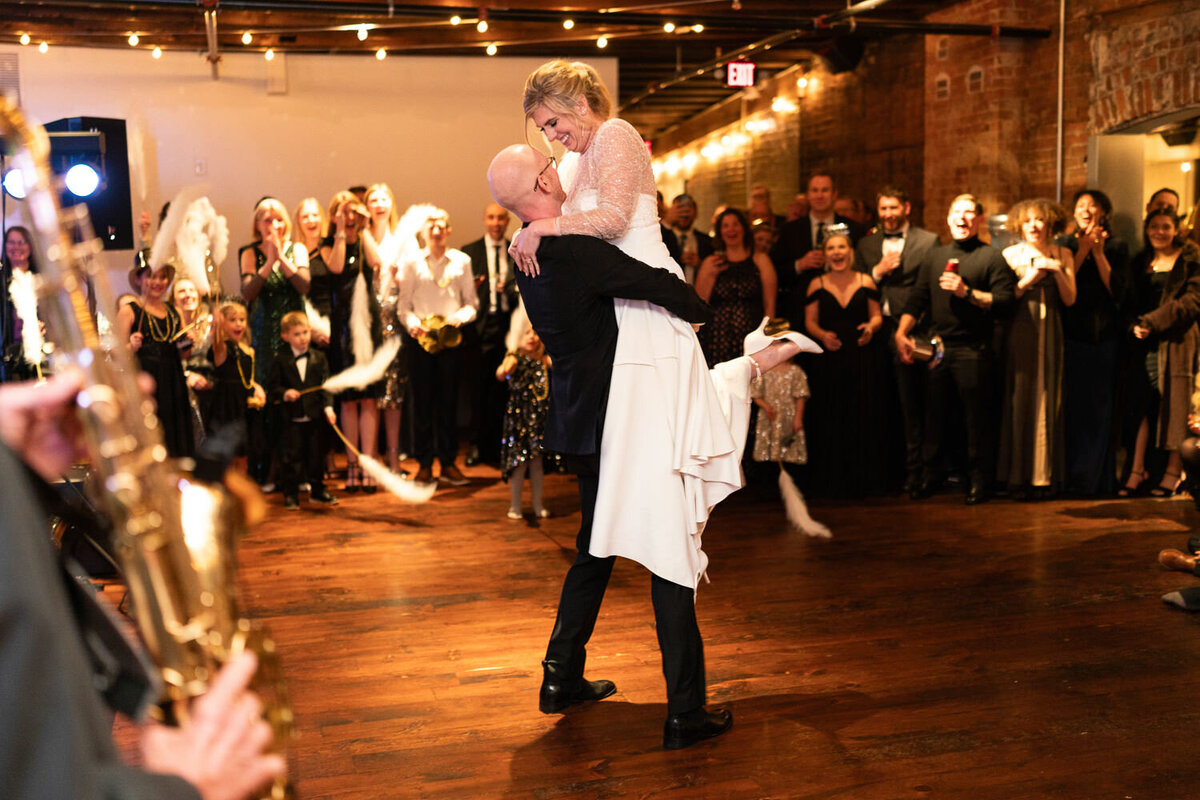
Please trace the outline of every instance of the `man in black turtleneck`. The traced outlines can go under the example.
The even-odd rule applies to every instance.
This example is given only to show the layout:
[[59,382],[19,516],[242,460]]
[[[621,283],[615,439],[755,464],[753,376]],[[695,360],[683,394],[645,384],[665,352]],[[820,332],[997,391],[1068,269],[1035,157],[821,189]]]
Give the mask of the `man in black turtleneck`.
[[[923,494],[930,492],[938,477],[936,468],[945,438],[946,420],[954,402],[958,402],[966,429],[969,487],[965,502],[971,505],[988,500],[995,468],[995,439],[991,408],[996,366],[992,343],[995,318],[1007,312],[1015,301],[1014,276],[998,249],[979,241],[978,232],[984,221],[982,206],[973,195],[963,194],[953,199],[947,220],[952,238],[951,244],[934,248],[922,264],[895,334],[898,355],[906,363],[912,363],[914,342],[910,335],[917,319],[928,313],[930,334],[940,336],[945,345],[945,359],[930,373],[928,418],[925,433]],[[952,260],[958,263],[950,269],[946,269]]]

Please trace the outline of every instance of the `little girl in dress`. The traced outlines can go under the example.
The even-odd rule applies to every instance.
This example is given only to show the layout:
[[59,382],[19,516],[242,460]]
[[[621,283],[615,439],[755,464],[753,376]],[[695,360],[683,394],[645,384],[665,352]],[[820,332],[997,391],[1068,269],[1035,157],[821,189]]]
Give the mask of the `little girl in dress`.
[[212,380],[213,386],[206,428],[209,435],[220,427],[241,420],[249,426],[259,415],[248,415],[248,409],[261,409],[265,404],[265,391],[255,380],[255,350],[243,341],[247,330],[247,310],[240,302],[228,300],[221,303],[213,321],[213,344],[208,356],[214,366]]
[[511,497],[507,518],[515,520],[522,519],[522,486],[527,471],[529,476],[534,514],[541,519],[551,516],[543,503],[543,475],[547,460],[554,469],[559,467],[560,456],[542,451],[542,439],[549,402],[549,378],[550,360],[522,305],[513,313],[507,343],[508,352],[496,372],[497,380],[508,380],[509,390],[501,443],[501,460],[502,478],[509,482]]
[[804,407],[810,392],[806,375],[798,365],[784,360],[751,383],[750,395],[759,410],[757,422],[753,456],[756,461],[777,461],[780,469],[779,484],[788,517],[793,526],[811,536],[825,538],[831,537],[828,528],[810,517],[802,496],[789,473],[787,464],[806,464],[807,452],[803,421]]

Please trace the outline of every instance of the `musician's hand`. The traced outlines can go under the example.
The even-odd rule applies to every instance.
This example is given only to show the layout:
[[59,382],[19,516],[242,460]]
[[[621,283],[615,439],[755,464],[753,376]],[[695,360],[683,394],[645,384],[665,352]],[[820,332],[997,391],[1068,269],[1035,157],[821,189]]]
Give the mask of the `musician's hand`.
[[142,733],[141,748],[145,767],[148,771],[178,775],[193,785],[205,800],[244,800],[270,781],[287,773],[283,756],[265,753],[273,734],[261,715],[262,703],[247,689],[258,663],[251,652],[242,652],[221,669],[208,692],[193,703],[190,718],[178,729],[155,724],[147,726]]
[[293,402],[299,399],[301,395],[299,391],[293,388],[288,388],[285,392],[282,399],[286,402]]
[[131,333],[129,338],[131,350],[137,352],[143,344],[143,334],[135,331],[136,332]]
[[23,382],[6,384],[0,387],[0,439],[41,476],[48,480],[56,480],[83,455],[82,429],[74,410],[75,398],[84,384],[81,372],[68,369],[41,383]]

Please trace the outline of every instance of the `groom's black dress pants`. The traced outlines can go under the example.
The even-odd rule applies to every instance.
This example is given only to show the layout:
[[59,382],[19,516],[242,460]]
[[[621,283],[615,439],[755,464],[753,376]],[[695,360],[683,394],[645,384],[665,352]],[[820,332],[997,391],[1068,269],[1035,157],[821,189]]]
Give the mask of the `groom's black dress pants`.
[[[616,557],[598,558],[588,553],[598,490],[599,455],[582,456],[568,457],[568,465],[578,476],[581,507],[581,526],[577,538],[577,556],[564,581],[555,625],[548,645],[546,659],[562,665],[571,677],[582,677],[586,660],[586,647],[593,630]],[[703,646],[695,615],[694,590],[652,575],[651,592],[666,684],[669,714],[679,714],[704,706],[706,691]]]

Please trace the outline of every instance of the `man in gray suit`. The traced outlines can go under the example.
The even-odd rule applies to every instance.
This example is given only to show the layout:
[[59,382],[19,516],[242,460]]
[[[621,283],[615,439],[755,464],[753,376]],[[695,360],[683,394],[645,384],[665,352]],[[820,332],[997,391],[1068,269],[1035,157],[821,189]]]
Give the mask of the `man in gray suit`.
[[[931,232],[912,225],[909,219],[911,208],[907,192],[897,187],[886,187],[877,194],[878,227],[857,243],[856,266],[871,275],[881,291],[881,307],[885,323],[884,333],[891,349],[905,437],[905,491],[914,497],[920,494],[925,404],[925,365],[903,363],[896,354],[894,336],[898,322],[917,278],[919,265],[933,247],[939,243],[938,237]],[[919,332],[923,321],[917,322]]]

